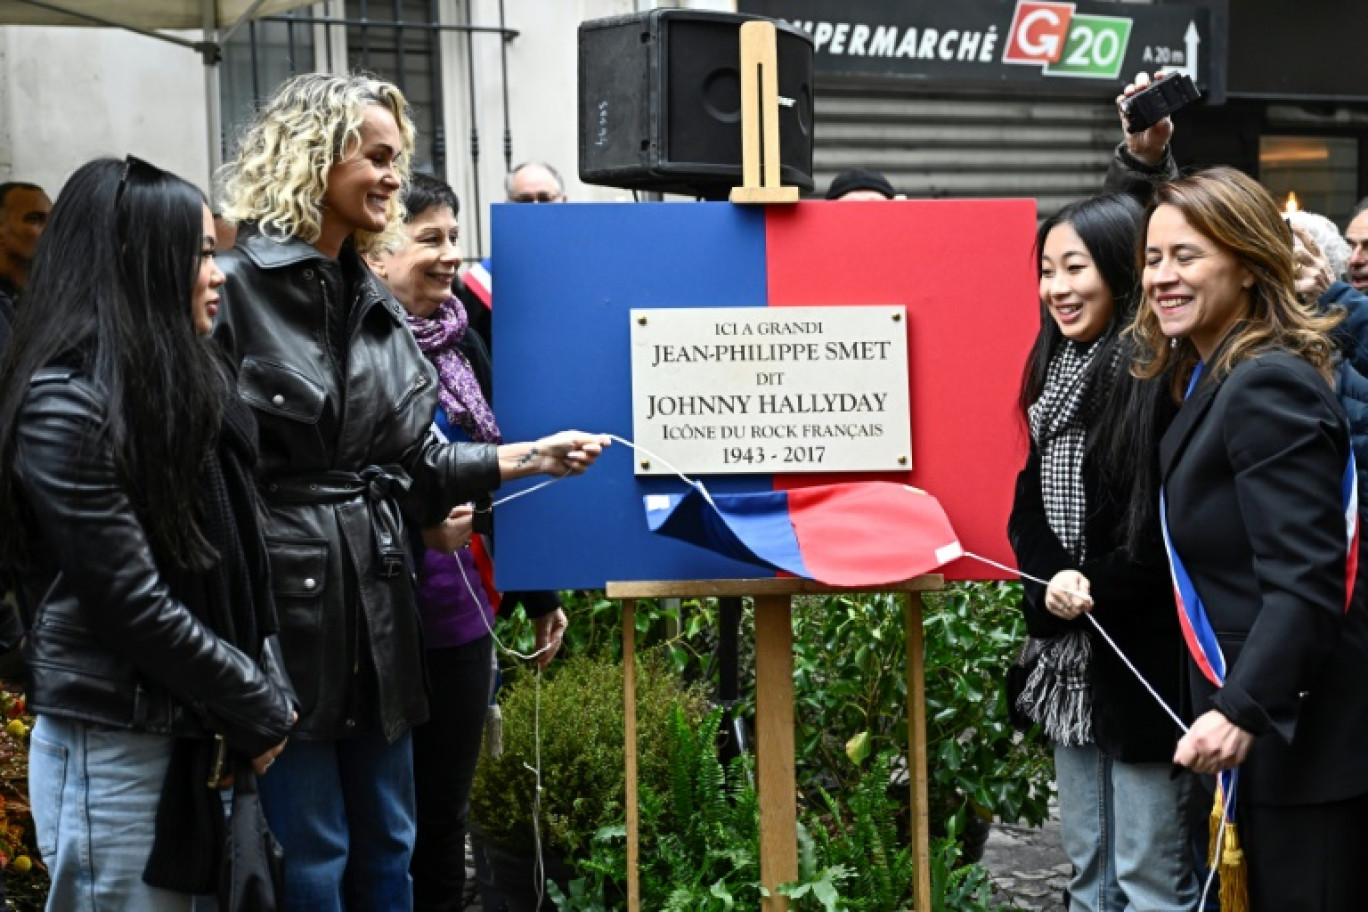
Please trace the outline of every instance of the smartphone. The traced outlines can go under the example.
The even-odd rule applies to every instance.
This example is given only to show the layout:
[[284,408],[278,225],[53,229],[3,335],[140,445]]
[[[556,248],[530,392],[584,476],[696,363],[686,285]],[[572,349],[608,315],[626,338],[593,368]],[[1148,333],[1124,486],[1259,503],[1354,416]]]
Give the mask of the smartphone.
[[1161,120],[1201,97],[1200,93],[1192,79],[1187,74],[1175,72],[1167,74],[1143,90],[1121,102],[1121,111],[1126,117],[1128,133],[1142,132]]

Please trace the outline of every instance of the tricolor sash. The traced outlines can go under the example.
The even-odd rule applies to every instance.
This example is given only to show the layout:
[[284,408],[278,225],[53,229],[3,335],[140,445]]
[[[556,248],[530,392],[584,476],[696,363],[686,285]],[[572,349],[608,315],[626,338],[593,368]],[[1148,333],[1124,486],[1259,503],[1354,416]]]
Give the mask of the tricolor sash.
[[[1167,518],[1166,495],[1161,487],[1160,498],[1161,528],[1173,582],[1180,626],[1188,650],[1194,662],[1205,678],[1218,689],[1223,686],[1227,673],[1226,662],[1202,601],[1172,541]],[[1340,484],[1346,531],[1347,551],[1345,570],[1346,590],[1345,609],[1347,613],[1352,598],[1358,561],[1359,535],[1358,494],[1355,458],[1351,446]],[[1219,774],[1220,791],[1224,797],[1223,818],[1228,823],[1233,822],[1238,769],[1232,769]],[[1185,399],[1189,397],[1200,380],[1204,365],[1199,361],[1185,393]]]
[[[1218,688],[1223,685],[1226,674],[1225,661],[1201,599],[1174,546],[1169,531],[1165,493],[1161,487],[1160,498],[1161,527],[1177,601],[1180,626],[1189,652],[1204,677]],[[1346,594],[1344,611],[1348,611],[1352,598],[1357,569],[1360,531],[1359,524],[1356,461],[1351,447],[1340,484],[1347,548],[1345,571]],[[1189,397],[1201,378],[1203,364],[1199,361],[1185,393],[1185,399]]]

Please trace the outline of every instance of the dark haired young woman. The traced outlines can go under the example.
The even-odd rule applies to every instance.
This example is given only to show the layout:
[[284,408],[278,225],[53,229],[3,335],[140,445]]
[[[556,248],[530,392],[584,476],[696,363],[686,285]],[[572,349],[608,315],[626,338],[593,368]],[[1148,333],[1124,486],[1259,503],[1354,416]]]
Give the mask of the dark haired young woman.
[[176,176],[131,158],[96,160],[77,170],[60,195],[41,244],[0,381],[0,514],[5,559],[16,564],[35,613],[27,654],[32,674],[28,702],[38,717],[31,739],[30,793],[40,849],[52,875],[50,910],[190,910],[193,893],[214,890],[223,812],[219,791],[205,784],[216,776],[216,736],[263,773],[280,751],[293,721],[292,700],[265,643],[276,627],[254,489],[255,430],[250,411],[239,403],[225,364],[208,338],[223,277],[213,262],[213,224],[200,191]]
[[1102,196],[1073,203],[1040,225],[1035,246],[1040,280],[1041,326],[1023,377],[1020,406],[1031,437],[1030,456],[1018,479],[1008,534],[1023,573],[1051,581],[1048,587],[1026,581],[1023,608],[1035,661],[1022,693],[1014,695],[1016,710],[1040,725],[1054,743],[1063,844],[1075,869],[1069,886],[1070,912],[1187,912],[1197,900],[1197,886],[1188,861],[1184,808],[1187,779],[1170,775],[1177,728],[1082,615],[1090,611],[1170,705],[1176,703],[1181,653],[1180,635],[1157,522],[1154,447],[1160,427],[1171,415],[1161,384],[1140,382],[1129,376],[1129,345],[1121,335],[1137,309],[1135,241],[1141,206],[1128,196]]

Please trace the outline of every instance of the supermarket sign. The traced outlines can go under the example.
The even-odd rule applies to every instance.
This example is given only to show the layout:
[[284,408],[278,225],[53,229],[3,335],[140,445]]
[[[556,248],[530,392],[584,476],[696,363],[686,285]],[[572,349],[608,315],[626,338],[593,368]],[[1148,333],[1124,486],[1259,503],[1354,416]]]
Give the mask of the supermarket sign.
[[738,0],[739,11],[782,19],[812,34],[817,73],[889,76],[949,87],[1031,83],[1061,94],[1114,96],[1119,82],[1142,70],[1152,72],[1162,67],[1185,71],[1205,88],[1215,75],[1207,64],[1213,53],[1208,11],[1203,7],[1050,0],[960,0],[954,4],[924,0]]
[[1029,2],[1018,0],[1002,58],[1002,63],[1039,66],[1045,75],[1115,80],[1119,76],[1134,22],[1126,16],[1078,14],[1074,3],[1048,2]]

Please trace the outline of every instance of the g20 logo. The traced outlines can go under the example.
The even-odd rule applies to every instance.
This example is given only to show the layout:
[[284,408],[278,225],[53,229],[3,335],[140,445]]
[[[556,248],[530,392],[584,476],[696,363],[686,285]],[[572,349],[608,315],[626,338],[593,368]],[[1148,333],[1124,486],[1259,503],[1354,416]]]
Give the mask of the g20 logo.
[[1046,75],[1104,79],[1116,78],[1121,70],[1133,21],[1125,17],[1075,14],[1075,4],[1046,0],[1018,0],[1003,56],[1003,63],[1041,66]]

